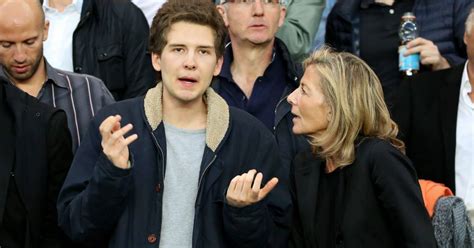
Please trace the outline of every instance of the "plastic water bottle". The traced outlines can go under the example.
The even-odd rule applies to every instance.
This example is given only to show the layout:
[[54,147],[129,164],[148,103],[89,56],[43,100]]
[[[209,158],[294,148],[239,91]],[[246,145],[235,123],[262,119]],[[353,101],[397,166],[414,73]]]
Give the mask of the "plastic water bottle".
[[406,44],[410,41],[416,39],[418,36],[418,31],[417,26],[415,22],[416,18],[412,12],[407,12],[403,14],[401,19],[401,23],[399,31],[399,35],[401,44],[398,50],[399,54],[399,70],[403,76],[411,76],[415,74],[419,71],[420,67],[420,54],[413,54],[406,56],[403,55],[406,50]]

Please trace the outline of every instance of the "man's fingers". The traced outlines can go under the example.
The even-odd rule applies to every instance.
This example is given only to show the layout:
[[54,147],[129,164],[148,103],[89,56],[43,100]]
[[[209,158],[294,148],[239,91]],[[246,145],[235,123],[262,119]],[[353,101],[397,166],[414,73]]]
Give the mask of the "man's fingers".
[[407,49],[404,53],[404,56],[407,56],[413,54],[420,53],[426,49],[428,47],[421,45],[417,46]]
[[107,117],[104,121],[103,120],[99,127],[99,131],[103,139],[107,139],[111,136],[113,127],[115,126],[117,122],[120,122],[121,118],[121,116],[119,115],[114,115],[116,116],[111,116]]
[[267,194],[273,190],[278,183],[278,178],[276,178],[274,177],[260,190],[259,197],[258,196],[259,200],[260,200],[266,197]]
[[138,139],[138,135],[137,134],[133,134],[129,136],[125,139],[124,143],[127,147],[129,145]]
[[426,39],[419,37],[415,39],[410,41],[406,44],[407,48],[411,48],[417,46],[428,44],[430,43],[430,41]]
[[112,127],[111,132],[111,133],[115,133],[114,132],[119,130],[121,127],[121,123],[118,121],[116,121]]
[[133,128],[133,126],[132,124],[128,124],[123,127],[113,132],[112,137],[113,140],[117,140],[123,138],[125,137],[123,136]]
[[227,195],[229,195],[229,194],[234,192],[235,190],[238,179],[241,176],[237,176],[233,178],[230,183],[227,190]]
[[242,175],[238,177],[235,188],[234,192],[236,193],[236,196],[240,195],[240,194],[242,191],[246,175],[246,173],[242,174]]
[[255,178],[254,182],[253,183],[252,189],[253,193],[257,193],[257,196],[260,190],[261,184],[263,178],[263,174],[262,173],[258,173]]
[[251,189],[255,174],[256,174],[256,170],[252,169],[247,172],[245,177],[244,178],[244,182],[241,193],[244,194],[245,194]]

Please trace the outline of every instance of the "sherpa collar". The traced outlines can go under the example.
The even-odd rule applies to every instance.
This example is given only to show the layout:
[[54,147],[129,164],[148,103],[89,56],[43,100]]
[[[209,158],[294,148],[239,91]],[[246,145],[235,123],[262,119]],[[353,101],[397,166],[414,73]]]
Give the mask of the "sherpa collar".
[[[209,87],[204,94],[204,98],[206,102],[208,110],[206,132],[206,144],[214,153],[223,139],[229,126],[230,120],[229,108],[227,104],[213,89]],[[145,116],[153,131],[156,130],[159,125],[162,121],[162,101],[163,87],[162,83],[158,83],[156,86],[148,91],[145,96],[144,103]]]

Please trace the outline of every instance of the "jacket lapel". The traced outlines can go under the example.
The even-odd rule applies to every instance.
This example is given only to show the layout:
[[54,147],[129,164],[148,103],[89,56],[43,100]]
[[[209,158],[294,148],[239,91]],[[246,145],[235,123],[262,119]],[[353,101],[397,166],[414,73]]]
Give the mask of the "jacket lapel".
[[314,224],[317,199],[317,195],[319,183],[320,169],[322,165],[322,160],[314,158],[311,152],[306,152],[304,156],[300,162],[295,161],[294,166],[295,164],[295,182],[297,202],[302,223],[305,237],[314,237]]
[[0,123],[1,136],[0,141],[0,225],[1,225],[6,202],[7,195],[10,177],[10,172],[13,167],[15,151],[15,145],[14,123],[14,119],[12,115],[6,100],[6,96],[3,83],[0,82],[0,115],[2,120]]
[[455,186],[454,177],[455,150],[456,142],[456,126],[457,118],[460,87],[464,65],[453,68],[442,80],[444,81],[439,89],[440,103],[440,116],[445,116],[441,118],[441,126],[444,144],[446,159],[444,162],[446,175],[447,184],[452,186],[453,190]]

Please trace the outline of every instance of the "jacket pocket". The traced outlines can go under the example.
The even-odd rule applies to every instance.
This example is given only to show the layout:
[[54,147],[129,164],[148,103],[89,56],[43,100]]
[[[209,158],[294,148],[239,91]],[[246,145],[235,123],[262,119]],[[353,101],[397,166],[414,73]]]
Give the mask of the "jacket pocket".
[[110,45],[96,48],[98,64],[101,77],[100,77],[104,82],[110,91],[119,91],[125,88],[125,70],[124,66],[125,60],[122,54],[122,48],[121,44],[112,44]]

